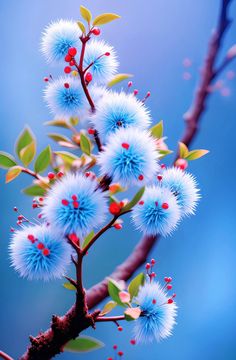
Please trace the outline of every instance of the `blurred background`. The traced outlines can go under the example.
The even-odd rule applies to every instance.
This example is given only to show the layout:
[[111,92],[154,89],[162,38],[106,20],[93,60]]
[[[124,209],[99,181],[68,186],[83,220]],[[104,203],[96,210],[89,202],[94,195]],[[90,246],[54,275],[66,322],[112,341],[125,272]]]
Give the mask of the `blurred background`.
[[[113,355],[112,346],[116,343],[124,353],[124,359],[142,360],[148,356],[160,360],[168,358],[178,360],[236,360],[235,332],[236,328],[236,291],[234,275],[236,270],[235,203],[236,199],[235,186],[236,79],[234,75],[236,64],[235,60],[219,78],[218,89],[211,95],[201,123],[201,128],[191,148],[206,148],[210,150],[210,154],[196,162],[191,162],[189,170],[195,174],[200,184],[202,197],[196,216],[183,221],[177,231],[170,237],[162,239],[152,252],[151,256],[156,258],[158,279],[168,276],[174,277],[174,288],[177,294],[178,314],[178,324],[174,330],[174,335],[166,341],[147,346],[130,346],[131,324],[125,325],[121,334],[113,324],[98,324],[96,334],[91,330],[86,332],[105,342],[106,347],[96,352],[83,355],[64,353],[60,358],[65,360],[83,357],[88,360],[105,359]],[[93,14],[112,12],[120,14],[123,19],[102,27],[102,37],[115,47],[119,56],[120,72],[134,73],[134,85],[143,96],[149,89],[152,95],[148,102],[155,123],[163,118],[169,147],[174,150],[184,128],[183,115],[191,103],[209,38],[218,16],[220,0],[144,0],[83,0],[82,4],[90,8]],[[0,79],[1,119],[0,150],[12,152],[15,139],[25,124],[29,124],[38,138],[38,150],[42,149],[50,142],[45,135],[52,130],[42,124],[51,118],[42,98],[43,78],[50,73],[57,76],[62,70],[62,66],[56,67],[48,66],[39,51],[39,44],[42,30],[50,22],[61,18],[78,19],[80,2],[76,0],[21,1],[7,0],[0,3],[1,55]],[[15,224],[15,214],[12,210],[15,205],[27,216],[37,216],[31,209],[31,199],[24,196],[20,191],[32,181],[24,174],[8,185],[4,184],[4,171],[1,170],[0,177],[0,232],[0,269],[1,273],[0,304],[0,348],[16,358],[24,352],[28,343],[28,335],[47,328],[52,314],[63,314],[72,304],[74,294],[62,287],[62,281],[45,283],[21,279],[9,266],[8,247],[10,226]],[[140,234],[133,229],[126,217],[124,232],[112,230],[98,242],[95,249],[91,251],[85,265],[85,284],[87,288],[103,278],[128,255],[139,239]],[[227,33],[220,54],[221,58],[236,41],[236,1],[233,2],[229,12],[235,21]],[[186,67],[186,59],[191,59],[191,67]]]

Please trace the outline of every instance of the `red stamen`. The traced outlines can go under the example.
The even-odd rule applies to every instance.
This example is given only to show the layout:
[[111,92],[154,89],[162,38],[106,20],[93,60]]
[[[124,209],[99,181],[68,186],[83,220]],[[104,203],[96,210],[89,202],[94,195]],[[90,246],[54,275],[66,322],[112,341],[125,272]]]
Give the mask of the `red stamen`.
[[44,248],[44,244],[40,242],[41,243],[38,243],[37,247],[39,250],[43,250]]
[[127,143],[122,143],[122,147],[127,150],[129,149],[130,145]]
[[44,256],[49,256],[50,254],[50,250],[46,248],[45,249],[44,248],[42,252]]
[[163,203],[162,206],[163,209],[167,210],[169,207],[168,203]]
[[141,182],[144,178],[144,177],[141,173],[138,178]]
[[64,199],[61,201],[62,205],[67,206],[69,205],[69,201],[65,199]]

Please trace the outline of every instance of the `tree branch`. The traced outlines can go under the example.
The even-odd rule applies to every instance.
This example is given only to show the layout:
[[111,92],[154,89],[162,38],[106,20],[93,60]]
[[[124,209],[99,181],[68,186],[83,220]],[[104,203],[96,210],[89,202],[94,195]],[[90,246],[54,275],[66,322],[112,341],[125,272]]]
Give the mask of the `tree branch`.
[[0,357],[5,360],[14,360],[14,359],[4,352],[2,351],[0,351]]

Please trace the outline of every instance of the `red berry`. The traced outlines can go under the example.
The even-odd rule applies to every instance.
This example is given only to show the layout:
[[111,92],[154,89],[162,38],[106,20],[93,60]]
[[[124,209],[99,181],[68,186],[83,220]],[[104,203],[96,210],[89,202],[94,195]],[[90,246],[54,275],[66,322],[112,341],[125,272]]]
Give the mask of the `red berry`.
[[69,205],[69,201],[65,199],[62,199],[61,203],[63,204],[61,205],[68,206]]
[[39,206],[37,204],[33,203],[32,206],[33,209],[37,208]]
[[161,168],[164,169],[166,168],[166,165],[165,164],[161,164]]
[[139,200],[139,205],[143,205],[144,203],[144,201],[142,199],[140,202]]
[[150,263],[146,263],[145,267],[147,270],[151,268],[151,267]]
[[88,177],[92,174],[90,172],[86,172],[85,175],[87,177]]
[[162,179],[162,175],[158,175],[157,178],[160,182]]
[[136,88],[133,93],[134,93],[135,97],[138,93],[138,90]]
[[134,345],[136,344],[136,340],[135,339],[131,339],[130,342],[133,346]]
[[141,173],[138,178],[141,182],[144,178],[144,177]]
[[71,57],[74,57],[77,53],[77,51],[75,47],[71,47],[73,48],[69,48],[68,53]]
[[165,277],[164,280],[165,282],[170,283],[172,280],[172,278],[170,277]]
[[18,218],[18,220],[21,220],[19,221],[23,220],[23,215],[19,215]]
[[77,200],[77,196],[76,195],[72,195],[71,199],[72,197],[72,200],[76,201]]
[[69,66],[67,66],[64,68],[64,72],[67,74],[69,74],[71,71],[71,67]]
[[79,202],[77,201],[73,201],[73,205],[75,209],[78,209],[79,205]]
[[153,299],[152,302],[154,304],[156,304],[156,299]]
[[129,80],[128,85],[129,88],[132,87],[133,84],[131,80],[130,82]]
[[118,331],[122,331],[124,329],[120,326],[118,326]]
[[125,203],[123,201],[119,201],[121,202],[119,203],[121,208],[124,207]]
[[154,266],[156,262],[155,259],[151,259],[151,265]]
[[66,62],[70,62],[72,59],[72,57],[68,54],[67,54],[64,59],[65,59]]
[[119,204],[115,203],[117,202],[112,202],[109,207],[109,209],[110,213],[114,215],[118,215],[119,214],[121,209]]
[[154,272],[153,272],[149,275],[153,278],[156,277],[156,273]]
[[44,77],[44,81],[47,82],[49,81],[49,78],[48,77]]
[[173,299],[168,299],[168,304],[172,304],[174,302]]
[[70,234],[69,234],[68,238],[74,243],[77,243],[79,239],[78,238],[76,234],[74,233]]
[[30,240],[33,244],[35,242],[35,238],[34,235],[30,234],[27,236],[28,240]]
[[93,78],[91,73],[89,72],[87,72],[85,76],[85,78],[86,82],[90,83],[92,81],[92,77]]
[[169,207],[168,203],[163,203],[162,206],[163,209],[167,210]]
[[122,228],[122,224],[118,223],[114,225],[114,228],[117,230],[121,230]]
[[16,213],[18,211],[17,207],[14,207],[13,209]]
[[95,134],[95,130],[91,128],[90,129],[89,127],[88,132],[90,135],[94,135]]
[[74,66],[75,65],[75,61],[76,60],[72,59],[69,64],[70,66]]
[[180,158],[176,160],[175,165],[177,167],[181,169],[181,170],[185,170],[188,166],[188,161],[185,159]]
[[167,287],[168,290],[171,290],[172,289],[172,285],[170,284],[168,284]]
[[48,178],[51,180],[55,178],[55,174],[51,172],[48,173]]
[[110,56],[110,52],[107,52],[103,55],[107,56]]
[[110,357],[106,360],[112,360],[114,359]]
[[64,86],[67,90],[70,86],[69,83],[64,83]]
[[119,356],[123,356],[124,353],[121,351],[119,351],[118,354]]
[[114,345],[113,348],[115,350],[119,347],[116,345]]
[[57,173],[57,177],[60,178],[65,175],[64,174],[64,173],[60,171]]
[[40,202],[43,202],[44,200],[43,196],[42,198],[41,196],[39,199]]
[[38,243],[37,248],[40,250],[44,249],[44,244],[42,243]]
[[49,256],[50,254],[50,250],[46,248],[42,250],[44,251],[42,252],[44,256]]
[[99,28],[94,28],[92,31],[92,32],[95,36],[99,36],[101,32]]
[[127,150],[128,150],[130,145],[127,143],[122,143],[122,147]]

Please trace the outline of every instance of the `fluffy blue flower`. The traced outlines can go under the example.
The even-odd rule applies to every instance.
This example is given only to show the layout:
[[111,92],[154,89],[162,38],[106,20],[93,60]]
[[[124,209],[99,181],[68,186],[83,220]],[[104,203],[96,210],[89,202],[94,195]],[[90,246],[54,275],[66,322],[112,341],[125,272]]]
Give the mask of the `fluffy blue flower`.
[[20,276],[32,279],[48,280],[62,277],[68,264],[70,263],[71,248],[58,230],[49,226],[44,225],[39,225],[26,227],[13,233],[12,240],[10,244],[10,255],[12,266],[19,272]]
[[186,172],[176,167],[172,167],[163,171],[162,175],[162,179],[161,183],[163,187],[170,189],[175,196],[178,204],[181,210],[181,215],[189,215],[194,214],[197,203],[200,197],[199,193],[199,189],[197,187],[197,183],[193,175]]
[[73,233],[75,233],[80,236],[84,236],[104,221],[105,214],[107,210],[106,195],[98,189],[96,190],[97,186],[97,182],[78,174],[68,174],[59,181],[54,184],[45,199],[45,204],[42,212],[47,221],[55,226],[66,235]]
[[168,304],[168,295],[161,285],[157,282],[150,282],[152,283],[147,283],[142,287],[140,289],[137,297],[135,300],[140,307],[143,315],[139,317],[134,323],[134,334],[137,342],[141,342],[146,343],[154,341],[154,340],[159,341],[171,335],[173,327],[176,323],[175,319],[177,314],[177,307],[175,303]]
[[151,122],[150,115],[149,111],[144,104],[140,101],[132,94],[110,92],[107,96],[102,98],[97,105],[97,110],[95,114],[91,119],[99,133],[104,138],[114,132],[120,128],[127,128],[132,126],[138,128],[143,129],[147,129]]
[[124,186],[131,184],[143,185],[150,181],[154,176],[158,170],[159,167],[158,162],[158,152],[156,149],[155,140],[148,132],[139,130],[135,128],[126,128],[128,129],[121,128],[109,137],[103,152],[101,152],[98,159],[98,163],[101,167],[101,174],[103,175],[107,174],[112,178],[114,182],[119,182]]
[[51,23],[45,30],[42,37],[41,45],[41,49],[46,58],[48,62],[64,60],[64,58],[68,51],[69,47],[76,47],[76,48],[80,47],[80,40],[81,32],[76,22],[75,21],[63,20],[62,19],[58,21]]
[[[69,76],[65,76],[55,80],[49,82],[44,92],[44,98],[52,113],[58,118],[62,118],[67,119],[71,117],[75,117],[80,115],[81,111],[83,111],[86,99],[82,88],[78,80]],[[69,84],[69,88],[65,88],[64,84]]]
[[[108,96],[109,92],[105,87],[94,84],[89,86],[89,91],[90,95],[93,100],[94,103],[96,104],[103,98],[107,96]],[[80,118],[80,124],[85,128],[91,127],[91,108],[88,102],[86,103],[85,104],[84,109],[81,113]]]
[[[84,69],[88,66],[93,63],[93,64],[88,71],[92,74],[94,83],[95,82],[98,84],[106,84],[114,75],[117,71],[118,65],[117,57],[114,48],[109,45],[103,41],[92,40],[87,43],[84,59]],[[109,53],[109,56],[104,55],[105,53]]]
[[137,228],[145,234],[149,235],[153,235],[160,234],[165,236],[171,233],[176,227],[180,218],[180,210],[175,197],[168,188],[162,188],[158,186],[152,186],[150,187],[146,187],[145,192],[139,204],[135,206],[132,212],[132,218]]

